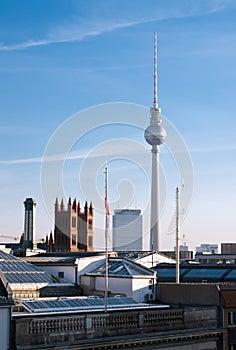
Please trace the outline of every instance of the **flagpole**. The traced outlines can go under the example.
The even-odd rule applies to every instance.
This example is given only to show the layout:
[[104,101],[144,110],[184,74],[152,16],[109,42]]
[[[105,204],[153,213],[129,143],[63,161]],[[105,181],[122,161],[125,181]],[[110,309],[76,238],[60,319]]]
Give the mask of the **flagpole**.
[[105,217],[105,297],[105,302],[104,309],[105,313],[107,312],[108,300],[107,301],[108,295],[108,249],[107,245],[108,237],[108,217],[109,213],[107,197],[108,193],[108,180],[107,182],[108,174],[108,169],[106,165],[104,173],[105,175]]

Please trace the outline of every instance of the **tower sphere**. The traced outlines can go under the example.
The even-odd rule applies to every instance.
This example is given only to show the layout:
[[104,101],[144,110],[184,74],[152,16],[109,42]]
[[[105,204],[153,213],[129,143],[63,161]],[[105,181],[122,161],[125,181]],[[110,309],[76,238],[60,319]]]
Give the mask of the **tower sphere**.
[[160,123],[156,123],[154,124],[150,124],[145,131],[144,136],[146,141],[151,145],[160,145],[165,142],[166,136],[166,132],[162,125]]

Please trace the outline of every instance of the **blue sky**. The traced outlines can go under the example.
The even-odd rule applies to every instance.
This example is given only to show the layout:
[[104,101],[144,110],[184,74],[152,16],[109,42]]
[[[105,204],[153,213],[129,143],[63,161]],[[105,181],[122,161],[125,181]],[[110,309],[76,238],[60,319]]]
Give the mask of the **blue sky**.
[[[47,145],[54,132],[71,116],[87,108],[105,103],[120,102],[136,104],[148,107],[152,105],[153,97],[153,32],[158,31],[159,102],[164,116],[177,128],[187,146],[192,158],[194,173],[194,188],[191,207],[181,227],[181,232],[186,235],[186,243],[193,249],[201,243],[231,242],[235,240],[235,213],[236,167],[235,162],[236,144],[235,137],[236,125],[235,116],[236,48],[234,44],[236,37],[236,4],[234,0],[153,0],[109,1],[49,0],[0,1],[0,130],[1,228],[1,234],[19,236],[23,229],[23,202],[28,195],[37,199],[37,234],[40,239],[54,227],[47,214],[43,201],[40,182],[41,160]],[[110,139],[128,138],[140,143],[149,152],[140,130],[109,126],[108,130],[98,129],[89,133],[70,149],[76,154],[75,160],[65,161],[64,182],[65,196],[75,196],[83,202],[87,191],[78,187],[78,175],[81,171],[81,165],[91,151]],[[121,163],[114,161],[110,166],[110,198],[115,201],[117,186],[121,179],[128,181],[134,187],[130,205],[144,208],[148,199],[145,195],[147,188],[142,186],[146,174],[134,170],[131,163],[124,159]],[[174,242],[174,234],[167,234],[171,213],[174,208],[174,188],[179,185],[178,171],[168,157],[167,150],[161,150],[161,165],[164,170],[167,184],[166,207],[162,222],[162,249],[172,249]],[[97,189],[102,199],[103,185],[102,167],[97,170]],[[95,247],[101,248],[102,232],[98,232],[95,238]],[[89,188],[92,174],[83,183]]]

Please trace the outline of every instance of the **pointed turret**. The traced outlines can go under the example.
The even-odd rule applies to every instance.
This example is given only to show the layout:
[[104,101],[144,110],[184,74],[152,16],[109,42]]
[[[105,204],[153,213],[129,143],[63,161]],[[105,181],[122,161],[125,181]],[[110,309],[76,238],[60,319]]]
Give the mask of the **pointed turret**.
[[23,232],[20,238],[20,248],[23,249],[24,245],[24,234]]
[[65,210],[65,207],[63,197],[61,200],[61,204],[60,208],[61,210]]
[[48,251],[51,252],[53,251],[53,238],[52,231],[50,231],[50,234],[48,246]]
[[55,212],[58,212],[59,210],[59,203],[58,198],[57,196],[55,203]]
[[90,215],[94,216],[93,215],[93,211],[94,211],[92,204],[92,202],[90,202],[89,211]]
[[71,211],[72,207],[72,202],[71,197],[69,197],[68,204],[68,211]]
[[84,213],[87,214],[88,212],[88,203],[86,200],[84,208]]
[[74,198],[72,208],[74,211],[75,213],[77,209],[77,203],[76,198]]

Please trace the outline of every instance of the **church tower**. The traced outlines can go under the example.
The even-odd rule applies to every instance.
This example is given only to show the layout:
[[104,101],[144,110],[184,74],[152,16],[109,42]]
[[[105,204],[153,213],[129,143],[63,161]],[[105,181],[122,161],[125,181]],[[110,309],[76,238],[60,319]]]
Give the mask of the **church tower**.
[[90,252],[94,250],[93,247],[93,220],[94,210],[91,202],[89,206],[86,200],[86,202],[84,208],[84,212],[79,211],[78,216],[78,246],[80,250],[90,251]]
[[63,197],[59,205],[58,197],[55,202],[55,211],[54,246],[54,251],[63,252],[89,251],[93,251],[93,209],[91,203],[89,209],[88,207],[87,201],[84,208],[84,212],[81,212],[80,203],[79,204],[75,198],[72,203],[71,197],[70,197],[67,204],[67,209],[64,204]]

